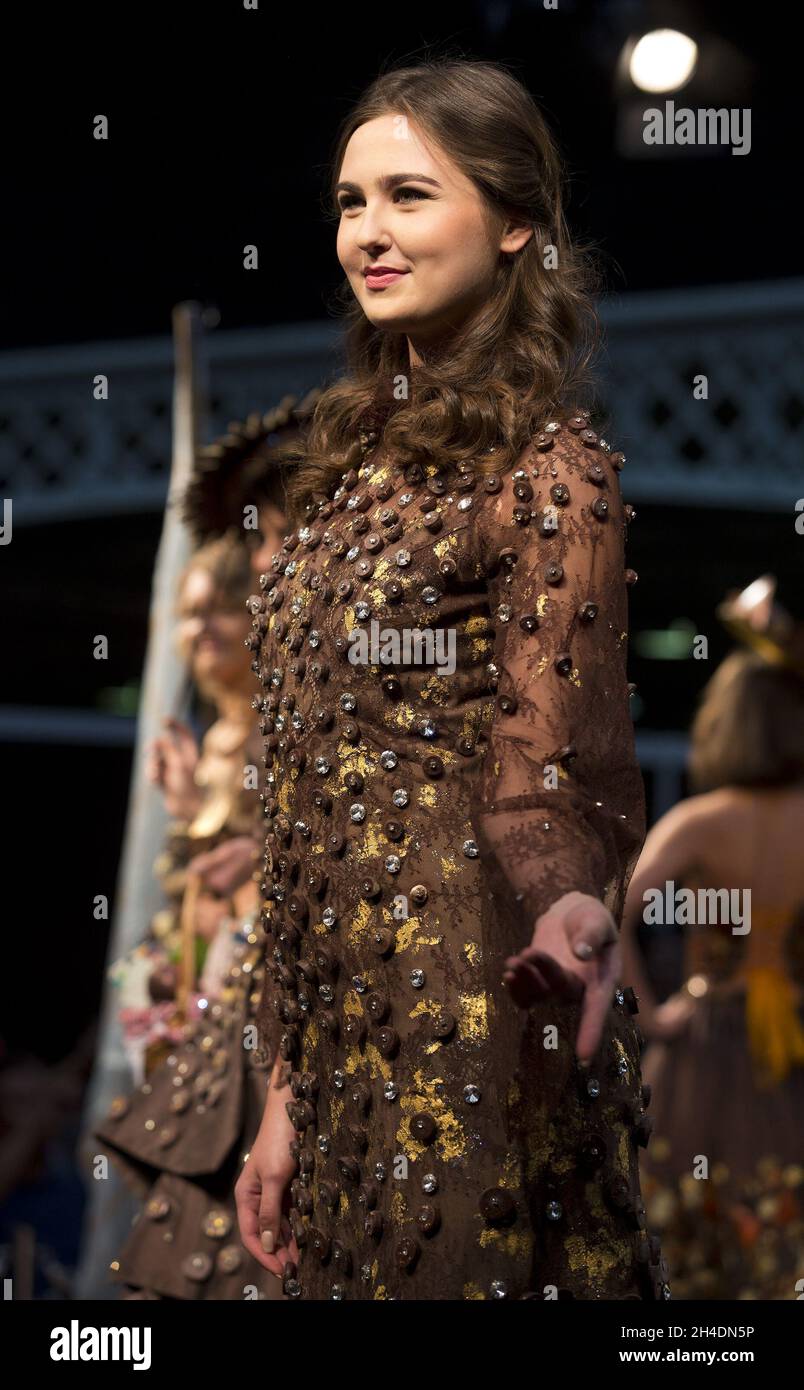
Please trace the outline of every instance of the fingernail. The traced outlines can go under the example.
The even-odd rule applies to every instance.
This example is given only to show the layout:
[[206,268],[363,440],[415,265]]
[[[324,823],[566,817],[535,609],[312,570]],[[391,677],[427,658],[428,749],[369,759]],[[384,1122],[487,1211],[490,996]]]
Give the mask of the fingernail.
[[579,1065],[583,1070],[588,1070],[591,1064],[590,1060],[579,1060]]
[[593,948],[588,942],[580,941],[575,944],[573,948],[575,955],[582,959],[587,959],[593,955]]
[[273,1232],[270,1230],[264,1230],[261,1235],[261,1243],[263,1250],[267,1253],[273,1253],[275,1249],[275,1241]]

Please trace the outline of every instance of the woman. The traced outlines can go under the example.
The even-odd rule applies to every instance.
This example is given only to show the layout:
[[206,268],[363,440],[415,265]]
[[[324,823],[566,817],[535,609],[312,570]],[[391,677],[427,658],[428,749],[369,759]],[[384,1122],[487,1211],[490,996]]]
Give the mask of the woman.
[[311,1299],[647,1298],[668,1296],[658,1250],[644,1230],[636,1151],[644,1125],[633,996],[617,989],[617,920],[644,829],[643,791],[634,753],[625,668],[626,590],[618,456],[576,408],[592,320],[581,257],[563,225],[560,164],[542,118],[522,85],[495,64],[451,61],[392,72],[375,81],[346,122],[333,161],[339,256],[354,300],[347,339],[351,376],[322,393],[290,483],[303,526],[287,539],[264,578],[254,638],[259,647],[266,760],[268,966],[274,981],[261,1016],[264,1035],[280,1049],[261,1127],[236,1189],[242,1238],[256,1259],[282,1276],[287,1296]]
[[[690,774],[696,793],[677,805],[652,828],[630,885],[623,922],[625,960],[638,992],[643,1029],[651,1043],[643,1059],[643,1074],[652,1088],[654,1132],[650,1153],[643,1161],[643,1182],[650,1217],[660,1229],[676,1297],[796,1299],[804,1272],[804,874],[800,848],[804,840],[804,669],[767,656],[767,652],[736,650],[719,667],[706,686],[691,731]],[[683,987],[666,1001],[657,1005],[638,950],[636,929],[654,900],[665,901],[668,883],[683,926]],[[700,890],[714,890],[722,896],[703,899]],[[683,890],[691,907],[680,915]]]
[[278,1282],[245,1253],[237,1238],[232,1188],[262,1111],[269,1060],[255,1045],[263,935],[259,923],[257,888],[252,877],[223,898],[204,886],[195,870],[199,861],[233,838],[251,837],[258,805],[252,771],[260,758],[254,730],[254,677],[246,641],[250,622],[244,603],[251,585],[248,550],[232,535],[207,544],[194,554],[180,582],[177,640],[195,684],[216,713],[198,751],[189,731],[170,720],[168,733],[149,750],[149,776],[162,790],[173,821],[164,871],[172,900],[157,922],[157,945],[148,945],[150,995],[162,1001],[128,1017],[151,1042],[144,1082],[131,1096],[117,1097],[99,1134],[144,1200],[140,1216],[114,1268],[115,1278],[142,1297],[184,1299],[262,1297],[282,1298]]

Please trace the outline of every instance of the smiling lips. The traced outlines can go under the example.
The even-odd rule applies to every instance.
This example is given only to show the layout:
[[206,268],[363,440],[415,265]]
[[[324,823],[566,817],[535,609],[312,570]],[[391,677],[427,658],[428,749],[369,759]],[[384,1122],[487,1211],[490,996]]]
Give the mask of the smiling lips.
[[407,271],[384,265],[370,267],[363,271],[364,276],[367,287],[374,289],[380,289],[394,283],[404,275]]

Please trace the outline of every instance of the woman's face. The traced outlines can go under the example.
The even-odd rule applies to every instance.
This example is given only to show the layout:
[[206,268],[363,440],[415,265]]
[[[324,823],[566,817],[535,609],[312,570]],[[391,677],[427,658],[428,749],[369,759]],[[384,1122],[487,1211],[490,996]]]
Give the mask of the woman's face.
[[[415,345],[435,342],[459,329],[491,295],[501,251],[516,251],[533,235],[530,225],[511,225],[495,234],[480,194],[473,183],[438,148],[428,144],[419,129],[405,116],[388,114],[365,123],[350,137],[340,172],[337,197],[341,212],[337,241],[338,258],[369,321],[380,329],[408,335],[413,363],[417,360]],[[388,280],[367,278],[363,272],[373,264],[401,272]]]
[[241,687],[250,672],[250,651],[243,645],[251,627],[251,619],[243,603],[236,608],[228,608],[217,590],[211,575],[204,568],[189,569],[181,590],[177,631],[177,642],[182,658],[200,687],[210,686]]

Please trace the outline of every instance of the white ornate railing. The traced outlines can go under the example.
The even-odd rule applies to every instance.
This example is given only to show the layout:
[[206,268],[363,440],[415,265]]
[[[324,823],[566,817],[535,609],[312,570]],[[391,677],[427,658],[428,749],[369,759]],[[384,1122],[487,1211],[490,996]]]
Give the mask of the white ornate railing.
[[[628,454],[628,499],[787,511],[804,492],[804,280],[628,296],[605,306],[608,347],[603,362],[602,398],[613,419],[612,442]],[[53,348],[0,355],[0,497],[14,498],[14,524],[162,509],[169,465],[173,350],[169,337]],[[337,371],[339,334],[335,324],[304,324],[262,330],[214,331],[209,334],[210,436],[222,432],[229,421],[274,404],[289,390],[301,394]],[[93,399],[93,381],[98,373],[109,377],[109,400]],[[692,387],[699,372],[708,378],[708,399],[695,400]]]

